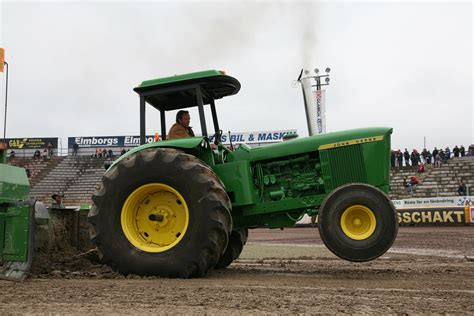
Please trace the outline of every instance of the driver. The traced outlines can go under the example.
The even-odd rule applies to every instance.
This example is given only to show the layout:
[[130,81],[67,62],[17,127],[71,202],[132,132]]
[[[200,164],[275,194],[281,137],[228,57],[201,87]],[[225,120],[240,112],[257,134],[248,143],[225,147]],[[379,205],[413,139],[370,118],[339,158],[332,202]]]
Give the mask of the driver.
[[168,133],[168,139],[186,138],[195,136],[191,126],[189,126],[190,120],[190,116],[188,111],[181,110],[177,112],[176,119],[176,123],[173,124],[170,129]]

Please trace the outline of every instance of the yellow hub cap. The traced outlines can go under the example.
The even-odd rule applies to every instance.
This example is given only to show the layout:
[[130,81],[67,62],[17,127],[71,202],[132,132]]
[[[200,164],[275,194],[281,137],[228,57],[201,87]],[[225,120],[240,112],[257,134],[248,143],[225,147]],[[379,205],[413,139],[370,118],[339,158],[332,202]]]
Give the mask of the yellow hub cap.
[[122,208],[121,217],[121,225],[124,233],[129,242],[142,251],[151,252],[162,252],[172,248],[180,242],[185,234],[189,223],[189,212],[188,207],[184,199],[179,192],[172,187],[161,183],[152,183],[141,186],[133,191],[126,200]]
[[376,218],[372,210],[366,206],[360,205],[354,205],[349,207],[343,212],[340,223],[341,223],[341,227],[345,235],[352,239],[357,240],[363,240],[368,238],[374,233],[376,226]]

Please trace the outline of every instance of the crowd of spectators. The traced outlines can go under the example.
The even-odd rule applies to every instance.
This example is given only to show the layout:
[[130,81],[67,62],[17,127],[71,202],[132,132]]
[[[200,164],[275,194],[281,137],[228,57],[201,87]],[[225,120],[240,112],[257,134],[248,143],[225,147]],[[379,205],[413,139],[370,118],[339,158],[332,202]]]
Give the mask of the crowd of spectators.
[[[91,158],[113,158],[114,156],[112,149],[108,149],[104,148],[103,149],[97,148],[95,149],[95,153],[91,155]],[[120,156],[128,152],[125,148],[122,148],[122,149],[119,156]]]
[[110,149],[102,148],[104,149],[96,148],[95,153],[90,156],[93,158],[111,158],[115,155],[113,155],[113,151]]
[[431,164],[435,167],[439,167],[453,157],[464,157],[466,153],[465,147],[461,145],[459,148],[456,144],[452,151],[448,146],[444,149],[435,147],[432,151],[425,149],[420,153],[414,148],[410,154],[406,147],[404,153],[400,149],[391,151],[391,167],[393,168],[397,167],[400,168],[403,166],[418,166],[418,172],[424,172],[425,165],[431,165]]
[[[400,168],[404,166],[417,166],[417,173],[423,173],[425,170],[425,165],[433,165],[433,167],[439,167],[447,162],[450,158],[457,157],[462,157],[469,155],[466,151],[465,146],[456,146],[451,150],[448,145],[445,149],[435,147],[432,151],[425,149],[420,153],[415,149],[413,149],[410,154],[406,147],[403,152],[400,150],[391,150],[391,168]],[[407,191],[408,193],[412,193],[415,187],[420,183],[417,177],[413,175],[403,180],[403,186]],[[460,195],[465,195],[467,190],[464,182],[460,178],[457,193]]]

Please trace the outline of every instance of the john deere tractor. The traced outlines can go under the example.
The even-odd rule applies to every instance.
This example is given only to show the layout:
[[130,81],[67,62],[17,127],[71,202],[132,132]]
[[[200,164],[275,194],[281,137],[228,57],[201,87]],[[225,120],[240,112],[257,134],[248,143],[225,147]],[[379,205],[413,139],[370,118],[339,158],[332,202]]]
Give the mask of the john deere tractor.
[[[211,70],[145,81],[135,88],[140,100],[140,133],[141,145],[115,161],[103,175],[102,183],[93,196],[94,205],[88,215],[91,226],[91,239],[97,246],[103,261],[123,274],[153,275],[186,278],[203,276],[213,269],[224,268],[239,256],[247,240],[248,229],[265,226],[269,228],[291,227],[305,215],[319,215],[318,227],[321,238],[332,252],[343,259],[359,262],[375,259],[387,251],[396,237],[398,226],[395,209],[387,195],[389,188],[390,128],[365,128],[294,139],[257,148],[242,144],[235,150],[230,150],[221,143],[215,100],[236,94],[240,89],[240,81],[220,71]],[[166,140],[166,112],[190,107],[198,107],[202,136],[189,138]],[[162,141],[145,144],[145,109],[146,103],[160,111]],[[204,108],[209,104],[212,115],[214,146],[210,143]]]
[[12,166],[5,164],[6,158],[6,144],[0,142],[0,278],[16,280],[23,280],[30,268],[32,261],[34,245],[34,202],[29,200],[29,182],[26,174],[25,169]]

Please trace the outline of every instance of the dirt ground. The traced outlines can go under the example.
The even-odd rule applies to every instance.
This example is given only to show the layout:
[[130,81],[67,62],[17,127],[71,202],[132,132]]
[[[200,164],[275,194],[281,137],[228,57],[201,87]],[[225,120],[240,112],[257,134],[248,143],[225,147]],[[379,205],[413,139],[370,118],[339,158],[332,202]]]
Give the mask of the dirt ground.
[[185,280],[131,277],[126,278],[89,259],[94,258],[93,254],[81,254],[73,249],[58,249],[57,253],[68,253],[67,257],[37,257],[32,274],[26,281],[19,283],[0,280],[0,313],[82,313],[155,314],[160,313],[259,314],[292,313],[368,313],[372,314],[387,313],[474,313],[474,226],[468,227],[401,227],[396,241],[391,250],[379,259],[366,263],[351,263],[337,258],[324,247],[315,228],[310,227],[279,230],[256,229],[251,231],[249,241],[240,258],[226,269],[214,271],[205,278]]

